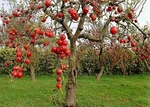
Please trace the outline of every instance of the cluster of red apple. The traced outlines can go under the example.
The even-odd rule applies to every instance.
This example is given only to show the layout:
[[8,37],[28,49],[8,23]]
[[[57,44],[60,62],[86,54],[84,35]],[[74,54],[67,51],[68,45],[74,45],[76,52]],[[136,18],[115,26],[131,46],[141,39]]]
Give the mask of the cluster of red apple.
[[[119,41],[121,43],[125,43],[123,44],[127,43],[130,43],[131,47],[136,47],[136,42],[132,40],[132,36],[128,36],[127,39],[124,39],[120,38]],[[113,26],[110,28],[110,33],[114,35],[118,33],[118,31],[117,27]]]
[[23,77],[23,68],[20,66],[15,66],[14,65],[13,70],[11,74],[12,77],[21,78]]
[[[136,18],[135,17],[134,9],[130,8],[130,9],[125,10],[120,6],[113,5],[109,5],[106,9],[107,12],[113,12],[115,14],[119,14],[124,12],[123,17],[124,15],[124,18],[128,19],[135,22],[136,24],[138,22]],[[112,16],[110,20],[113,22],[114,21],[116,21],[115,17]],[[118,0],[114,1],[117,2],[118,2]]]
[[[18,62],[22,62],[22,58],[23,52],[20,48],[16,48],[16,61]],[[27,65],[31,63],[30,59],[28,58],[32,56],[32,52],[31,51],[27,51],[26,54],[27,57],[24,61]],[[26,49],[26,46],[25,47]]]
[[56,87],[57,89],[61,89],[62,85],[62,78],[63,70],[67,69],[66,68],[66,64],[63,64],[60,66],[61,67],[56,70],[57,77],[56,80],[57,82]]
[[120,38],[119,41],[121,43],[125,43],[123,44],[130,43],[131,47],[136,47],[136,45],[137,45],[135,41],[132,40],[132,36],[128,36],[127,39],[124,39]]
[[[94,2],[96,1],[83,0],[83,1],[85,4],[82,9],[83,14],[86,15],[89,13],[89,14],[89,16],[91,20],[91,21],[95,21],[98,15],[99,16],[101,13],[101,8],[99,8],[97,3]],[[73,8],[69,8],[68,11],[69,14],[73,20],[77,21],[79,17],[77,10]],[[58,16],[60,18],[62,18],[63,14],[61,13],[59,13]],[[90,7],[91,6],[93,6],[92,7],[92,11],[94,11],[90,13],[88,12],[90,11]],[[89,5],[88,5],[85,3],[90,2],[90,5],[89,7]]]
[[[15,77],[22,78],[23,72],[22,74],[23,69],[22,66],[14,66],[13,68],[13,72],[11,73],[12,77]],[[16,60],[19,64],[20,63],[22,62],[22,58],[23,52],[21,49],[22,48],[16,48]],[[29,65],[31,62],[29,58],[32,56],[32,52],[31,51],[27,51],[26,53],[26,57],[24,61],[25,64]],[[29,48],[28,45],[25,45],[24,48],[26,50],[30,49]]]
[[68,12],[72,18],[76,21],[77,21],[79,17],[77,11],[75,9],[71,8],[70,9],[69,7]]
[[68,43],[66,40],[66,37],[63,33],[58,40],[57,42],[58,46],[56,48],[55,46],[51,48],[53,49],[51,51],[55,53],[60,56],[61,59],[65,59],[66,57],[70,55],[70,51],[67,47]]
[[[63,59],[64,59],[70,55],[70,51],[71,50],[67,49],[68,41],[67,43],[65,34],[62,34],[58,40],[57,42],[58,46],[56,48],[55,46],[51,48],[53,49],[51,51],[56,54],[59,55],[60,58]],[[62,87],[62,77],[61,79],[63,71],[64,70],[66,69],[66,65],[65,64],[61,64],[61,65],[56,71],[57,77],[56,81],[57,80],[56,88],[59,89]]]
[[135,47],[134,46],[133,51],[139,55],[137,56],[141,59],[140,60],[144,61],[146,59],[150,58],[150,46],[148,45],[146,45],[142,47]]

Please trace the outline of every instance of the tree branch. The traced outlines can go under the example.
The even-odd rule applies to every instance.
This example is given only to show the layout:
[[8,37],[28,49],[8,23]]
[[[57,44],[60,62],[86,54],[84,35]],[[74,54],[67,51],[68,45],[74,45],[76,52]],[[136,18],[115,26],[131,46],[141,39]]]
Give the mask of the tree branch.
[[74,39],[77,40],[77,39],[80,35],[80,34],[83,29],[84,22],[85,20],[86,14],[82,14],[82,15],[79,22],[78,27],[74,35]]
[[66,30],[69,41],[73,36],[72,31],[69,26],[68,26],[66,21],[63,21],[62,25],[65,30]]
[[130,22],[142,33],[146,38],[147,36],[147,34],[142,31],[134,22]]
[[97,38],[90,34],[82,33],[84,34],[79,34],[81,35],[77,38],[82,38],[87,39],[94,42],[98,42],[102,41],[98,38]]
[[44,13],[51,17],[51,19],[55,20],[56,21],[60,24],[62,25],[66,32],[69,40],[70,39],[73,37],[72,31],[68,25],[67,24],[67,23],[64,18],[62,19],[58,19],[60,18],[55,17],[55,15],[54,15],[50,12],[46,10],[44,10]]
[[108,19],[103,28],[99,34],[99,38],[101,38],[101,40],[104,36],[108,28],[110,21],[110,19]]

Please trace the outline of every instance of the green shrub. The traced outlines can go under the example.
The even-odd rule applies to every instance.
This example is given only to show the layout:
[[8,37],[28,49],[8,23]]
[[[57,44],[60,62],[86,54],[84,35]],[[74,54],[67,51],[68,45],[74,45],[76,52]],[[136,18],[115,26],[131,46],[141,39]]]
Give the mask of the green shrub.
[[[31,59],[33,67],[35,68],[35,71],[36,75],[40,75],[51,74],[53,73],[54,69],[56,69],[56,64],[57,66],[56,60],[56,56],[53,54],[51,54],[45,51],[39,50],[41,49],[36,48],[35,52],[33,53],[34,55]],[[14,66],[15,66],[19,64],[20,64],[15,61],[15,51],[14,49],[6,48],[1,48],[0,51],[0,74],[8,74],[12,72],[13,65]],[[30,75],[30,70],[29,65],[23,64],[24,74]],[[7,61],[11,62],[10,63],[7,67],[4,66]],[[25,56],[24,54],[23,58],[24,60],[24,56]]]

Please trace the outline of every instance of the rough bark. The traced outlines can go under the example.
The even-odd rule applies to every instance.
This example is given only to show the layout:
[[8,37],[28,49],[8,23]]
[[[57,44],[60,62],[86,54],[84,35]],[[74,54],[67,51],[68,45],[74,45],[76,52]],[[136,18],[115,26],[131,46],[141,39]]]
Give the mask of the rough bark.
[[32,81],[35,81],[35,69],[31,64],[30,66],[30,76]]
[[76,50],[75,52],[76,49],[75,42],[72,42],[71,40],[71,54],[69,58],[69,70],[68,77],[68,81],[66,85],[66,92],[65,103],[65,107],[76,107],[76,80],[77,76],[76,63]]
[[100,70],[96,76],[97,80],[101,80],[100,79],[102,75],[104,70],[104,66],[103,65],[100,69]]
[[146,62],[148,61],[144,60],[144,63],[149,72],[150,72],[150,65]]

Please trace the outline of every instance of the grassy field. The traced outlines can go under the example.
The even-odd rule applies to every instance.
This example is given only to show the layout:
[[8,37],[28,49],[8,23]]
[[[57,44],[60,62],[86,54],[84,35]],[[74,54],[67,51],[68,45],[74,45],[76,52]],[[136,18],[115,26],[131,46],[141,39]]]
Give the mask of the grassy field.
[[[139,76],[102,76],[101,80],[97,81],[94,76],[82,76],[78,77],[77,86],[77,101],[79,105],[79,107],[150,107],[150,75],[141,75]],[[50,96],[55,93],[57,93],[52,90],[56,87],[55,86],[56,83],[54,78],[50,76],[45,76],[37,77],[35,82],[30,82],[30,77],[26,76],[21,79],[15,79],[12,83],[9,77],[5,76],[0,76],[0,107],[58,107],[58,105],[53,105],[50,101]],[[65,94],[60,94],[64,97]]]

